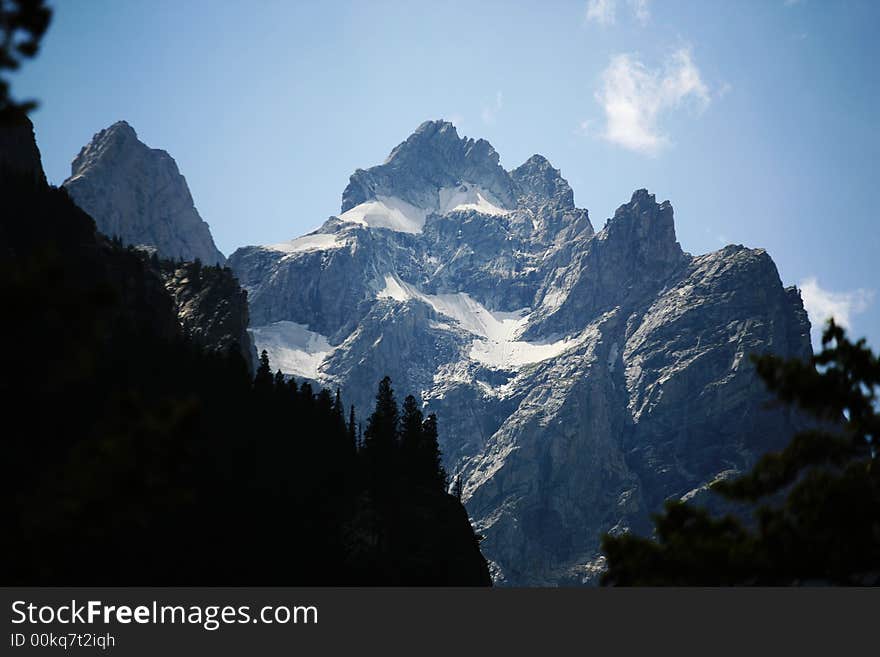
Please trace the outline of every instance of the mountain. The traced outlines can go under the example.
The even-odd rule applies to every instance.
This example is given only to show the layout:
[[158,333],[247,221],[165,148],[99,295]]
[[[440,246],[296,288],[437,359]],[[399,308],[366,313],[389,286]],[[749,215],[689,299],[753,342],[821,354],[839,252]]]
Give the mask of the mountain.
[[[5,529],[3,580],[24,585],[57,585],[84,581],[104,585],[254,584],[279,585],[490,585],[489,569],[462,503],[444,489],[435,458],[428,473],[422,453],[437,454],[428,434],[431,419],[405,435],[416,440],[387,454],[357,449],[354,424],[346,426],[347,406],[330,392],[277,379],[267,370],[248,373],[246,360],[254,349],[241,343],[248,321],[246,298],[228,268],[160,260],[153,249],[127,246],[96,231],[95,222],[61,189],[45,183],[29,120],[0,126],[0,144],[18,143],[24,147],[4,152],[0,177],[0,297],[10,321],[0,322],[0,339],[10,347],[0,352],[0,396],[19,420],[4,427],[0,482],[0,521]],[[377,431],[368,431],[367,444],[379,439]]]
[[188,187],[173,158],[166,151],[150,148],[139,140],[133,128],[123,120],[97,133],[72,162],[71,176],[62,184],[74,202],[94,219],[100,232],[108,236],[121,238],[125,244],[156,247],[163,258],[189,260],[199,259],[205,264],[225,264],[225,257],[215,246],[208,226],[198,214]]
[[342,195],[341,211],[314,232],[285,243],[241,248],[230,256],[230,265],[249,295],[252,331],[256,344],[286,373],[344,389],[360,409],[369,408],[374,382],[387,373],[400,388],[419,392],[423,404],[439,415],[442,447],[449,472],[462,479],[465,503],[479,533],[496,582],[515,586],[595,583],[604,561],[598,546],[603,532],[650,532],[650,514],[661,509],[664,499],[698,495],[712,479],[747,469],[763,451],[786,444],[799,420],[786,412],[765,407],[769,398],[748,360],[751,353],[769,351],[788,358],[810,355],[809,323],[797,288],[785,288],[767,252],[733,245],[699,257],[684,252],[676,240],[672,205],[638,189],[597,234],[561,173],[539,154],[507,172],[488,141],[460,138],[452,124],[434,120],[423,124],[378,166],[354,172]]

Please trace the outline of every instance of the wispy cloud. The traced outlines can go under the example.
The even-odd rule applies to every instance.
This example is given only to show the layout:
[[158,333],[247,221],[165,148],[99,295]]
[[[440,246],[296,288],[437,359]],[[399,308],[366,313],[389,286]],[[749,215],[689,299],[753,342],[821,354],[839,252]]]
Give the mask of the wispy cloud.
[[657,153],[670,143],[669,137],[660,130],[659,121],[663,114],[689,103],[700,112],[710,104],[710,95],[689,49],[683,48],[674,52],[660,68],[652,70],[629,54],[620,54],[613,57],[602,75],[602,85],[595,96],[604,113],[605,123],[601,136],[607,140],[630,150],[652,155]]
[[616,0],[589,0],[587,6],[586,17],[587,21],[592,21],[602,25],[609,25],[614,24],[616,17]]
[[494,124],[498,113],[500,112],[503,106],[503,95],[501,91],[496,92],[495,100],[493,104],[484,106],[481,113],[481,117],[483,122],[488,125]]
[[822,328],[826,320],[833,317],[836,323],[845,328],[851,328],[851,322],[853,317],[865,311],[872,302],[875,294],[873,290],[861,288],[852,291],[842,292],[831,291],[821,287],[816,277],[808,277],[800,282],[799,286],[803,301],[812,325],[812,337],[814,345],[819,345]]
[[[618,6],[618,0],[587,0],[586,20],[596,23],[602,26],[608,26],[616,23]],[[647,24],[650,18],[649,0],[626,0],[625,5],[635,20],[639,22],[643,26]]]

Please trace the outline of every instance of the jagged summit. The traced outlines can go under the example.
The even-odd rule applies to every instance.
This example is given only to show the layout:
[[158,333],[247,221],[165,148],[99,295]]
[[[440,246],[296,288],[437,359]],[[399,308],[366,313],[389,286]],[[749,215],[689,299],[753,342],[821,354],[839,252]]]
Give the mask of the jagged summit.
[[573,192],[567,181],[561,176],[561,172],[553,167],[549,161],[542,155],[534,154],[526,162],[510,172],[511,177],[517,186],[522,202],[528,204],[539,204],[545,202],[552,202],[568,209],[574,208],[574,197]]
[[510,223],[544,232],[544,238],[552,238],[559,227],[558,222],[548,221],[541,208],[546,205],[574,213],[567,218],[573,221],[586,218],[586,212],[575,209],[572,190],[560,173],[542,156],[535,155],[517,169],[507,172],[500,164],[499,155],[487,140],[460,137],[453,123],[441,120],[424,122],[405,140],[393,149],[383,164],[355,171],[343,193],[339,220],[327,227],[335,231],[341,224],[357,224],[368,227],[390,229],[408,233],[421,233],[429,216],[463,212],[472,212],[494,216],[510,216]]
[[343,212],[314,233],[283,244],[238,249],[229,262],[248,294],[255,342],[283,372],[345,390],[359,410],[371,407],[375,382],[389,374],[399,388],[415,391],[439,417],[447,470],[464,481],[464,496],[497,581],[513,584],[568,584],[594,581],[601,570],[598,538],[607,531],[645,530],[663,502],[705,487],[719,472],[747,468],[766,446],[759,438],[786,440],[792,418],[765,409],[766,396],[750,365],[748,354],[770,348],[781,356],[809,354],[809,328],[800,298],[783,288],[772,260],[761,250],[728,248],[696,258],[682,251],[676,237],[672,204],[638,188],[597,234],[585,209],[575,207],[572,188],[544,156],[535,155],[508,173],[489,142],[460,137],[451,123],[433,120],[420,125],[381,165],[356,171],[343,195]]
[[373,201],[385,203],[385,199],[395,199],[390,205],[396,208],[398,200],[424,213],[449,211],[454,201],[483,205],[495,212],[503,212],[515,207],[515,195],[509,175],[499,164],[499,156],[487,141],[460,138],[453,124],[443,121],[429,121],[422,124],[403,142],[394,148],[384,163],[365,170],[359,169],[351,177],[342,197],[341,211],[343,215],[357,206]]
[[188,260],[198,259],[207,264],[225,264],[225,258],[215,245],[208,226],[200,217],[194,205],[189,189],[174,160],[166,151],[149,147],[139,140],[133,127],[125,121],[119,121],[98,132],[73,160],[70,177],[63,183],[74,202],[93,217],[100,231],[109,236],[119,236],[126,244],[154,246],[163,257]]

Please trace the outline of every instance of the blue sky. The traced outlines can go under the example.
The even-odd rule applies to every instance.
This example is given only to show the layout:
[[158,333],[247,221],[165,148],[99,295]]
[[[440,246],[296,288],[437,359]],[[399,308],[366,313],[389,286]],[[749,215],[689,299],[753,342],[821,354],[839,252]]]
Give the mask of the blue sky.
[[877,74],[880,3],[776,0],[746,1],[604,0],[544,2],[148,2],[92,0],[55,2],[55,16],[39,57],[12,80],[16,97],[37,96],[43,104],[33,116],[47,174],[58,185],[69,173],[70,160],[97,130],[125,118],[148,145],[170,151],[186,177],[199,210],[225,254],[242,245],[280,242],[312,229],[339,210],[340,195],[353,169],[377,164],[424,119],[452,119],[462,135],[489,139],[510,169],[534,153],[544,154],[572,184],[577,204],[589,208],[596,229],[639,187],[674,203],[679,240],[687,252],[703,253],[733,242],[769,250],[786,284],[801,284],[813,317],[832,312],[880,347],[880,285],[876,271],[880,232],[874,195],[880,158],[880,78]]

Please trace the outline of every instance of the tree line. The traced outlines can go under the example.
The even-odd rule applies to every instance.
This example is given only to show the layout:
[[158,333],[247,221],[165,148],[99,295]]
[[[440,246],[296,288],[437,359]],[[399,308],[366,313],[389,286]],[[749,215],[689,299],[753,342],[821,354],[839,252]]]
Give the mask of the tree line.
[[36,183],[32,177],[5,171],[0,172],[0,296],[3,306],[0,396],[13,415],[3,431],[1,469],[4,579],[9,584],[266,584],[273,585],[384,584],[489,585],[488,569],[463,506],[447,489],[437,444],[438,421],[409,396],[399,408],[389,380],[380,383],[375,410],[361,423],[344,404],[341,395],[272,373],[265,355],[254,378],[236,344],[223,353],[208,352],[182,334],[173,302],[151,257],[99,235],[91,218],[74,205],[64,190]]

